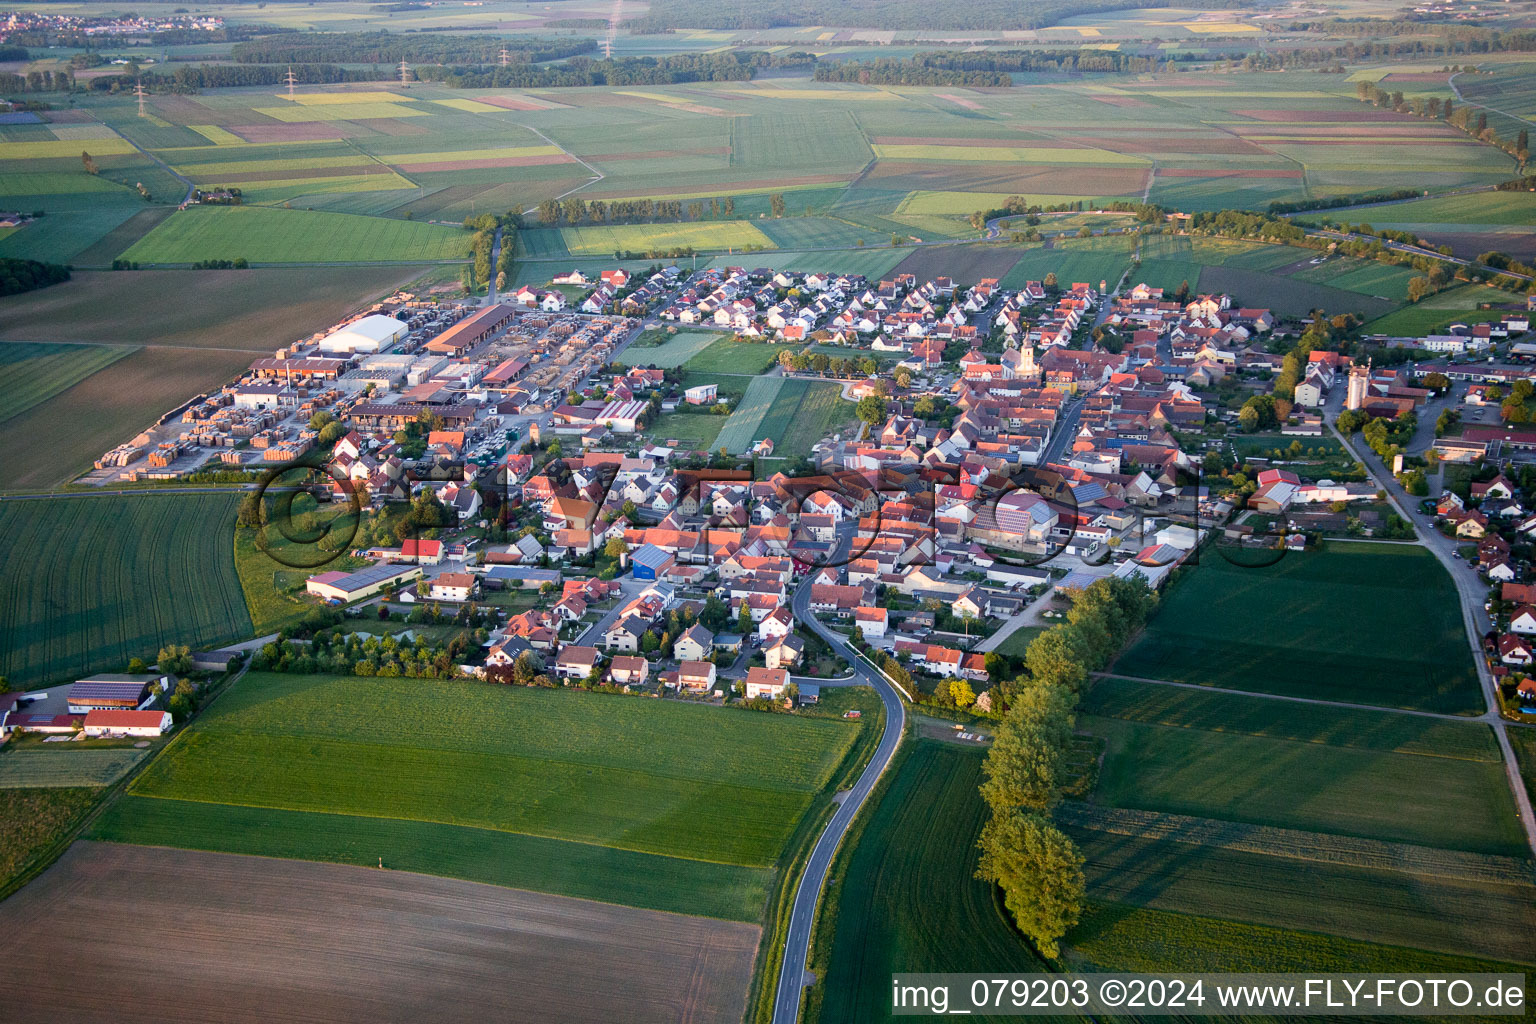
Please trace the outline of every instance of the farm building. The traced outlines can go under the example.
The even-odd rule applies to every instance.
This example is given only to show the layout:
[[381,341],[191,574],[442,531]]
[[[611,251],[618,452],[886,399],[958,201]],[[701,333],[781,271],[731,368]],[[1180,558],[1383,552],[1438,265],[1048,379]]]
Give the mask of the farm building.
[[712,404],[717,400],[718,388],[717,384],[705,384],[688,388],[684,394],[685,400],[690,404],[695,405]]
[[112,710],[137,709],[147,704],[168,681],[168,677],[152,674],[118,675],[95,675],[78,681],[70,688],[67,699],[69,711],[75,714],[83,714],[96,709]]
[[83,727],[85,735],[90,738],[141,737],[152,737],[161,735],[171,727],[172,717],[169,712],[152,710],[119,710],[97,709],[86,714]]
[[375,314],[360,319],[327,336],[319,342],[319,348],[322,352],[351,354],[380,352],[407,336],[409,329],[405,323],[392,317]]
[[6,715],[0,725],[0,734],[7,735],[12,732],[31,732],[46,735],[61,735],[73,733],[81,727],[84,716],[67,714],[52,715],[41,713],[25,713],[12,711]]
[[392,563],[383,563],[350,573],[332,571],[309,578],[305,587],[309,594],[328,600],[350,602],[375,595],[388,588],[401,586],[422,578],[422,572],[418,567]]

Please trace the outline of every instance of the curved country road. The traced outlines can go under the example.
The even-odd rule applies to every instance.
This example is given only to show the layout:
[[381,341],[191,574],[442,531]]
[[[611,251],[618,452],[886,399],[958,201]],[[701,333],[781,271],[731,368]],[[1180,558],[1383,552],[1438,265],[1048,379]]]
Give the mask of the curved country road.
[[[818,901],[840,842],[894,756],[905,731],[906,711],[900,695],[882,675],[849,653],[855,677],[835,685],[871,685],[881,697],[885,712],[885,727],[874,755],[852,788],[845,793],[830,822],[818,838],[796,889],[774,1003],[773,1024],[798,1024],[803,989],[813,980],[806,971]],[[794,593],[793,608],[796,619],[810,627],[837,651],[847,652],[847,638],[823,626],[809,609],[810,579],[809,575]],[[839,551],[848,539],[846,535],[840,539]]]

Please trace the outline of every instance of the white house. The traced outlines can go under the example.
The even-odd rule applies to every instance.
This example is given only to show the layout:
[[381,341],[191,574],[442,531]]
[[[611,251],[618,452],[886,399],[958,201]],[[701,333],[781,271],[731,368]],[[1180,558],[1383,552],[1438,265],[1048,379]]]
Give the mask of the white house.
[[146,737],[156,737],[169,730],[172,724],[172,717],[169,712],[152,710],[96,709],[86,713],[83,725],[84,734],[89,738]]

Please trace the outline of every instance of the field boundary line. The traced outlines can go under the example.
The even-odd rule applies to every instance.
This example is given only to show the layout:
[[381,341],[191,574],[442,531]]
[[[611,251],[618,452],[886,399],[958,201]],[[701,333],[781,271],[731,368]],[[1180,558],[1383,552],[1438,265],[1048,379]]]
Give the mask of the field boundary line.
[[1058,819],[1068,824],[1111,834],[1311,862],[1389,870],[1473,882],[1536,887],[1536,863],[1526,859],[1494,854],[1482,854],[1349,836],[1138,809],[1104,806],[1082,801],[1064,801],[1056,811]]
[[1271,700],[1429,718],[1470,724],[1491,722],[1494,713],[1486,711],[1478,715],[1458,715],[1449,713],[1383,706],[1236,689],[1203,684],[1130,675],[1124,673],[1099,671],[1089,673],[1093,677],[1243,696]]

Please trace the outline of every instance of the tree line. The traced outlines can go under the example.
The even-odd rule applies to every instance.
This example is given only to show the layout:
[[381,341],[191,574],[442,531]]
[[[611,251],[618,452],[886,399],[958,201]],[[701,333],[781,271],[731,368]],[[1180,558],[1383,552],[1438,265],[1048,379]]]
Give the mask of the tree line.
[[238,63],[332,63],[365,64],[406,62],[440,64],[499,64],[503,49],[512,63],[525,64],[564,59],[595,51],[596,43],[590,38],[544,39],[528,37],[466,36],[431,34],[398,35],[382,32],[298,33],[266,36],[239,43],[231,49],[231,58]]
[[[1171,0],[1040,0],[1024,5],[1015,0],[973,0],[969,3],[937,6],[918,0],[784,0],[771,4],[754,3],[749,0],[654,0],[645,16],[625,20],[625,28],[634,33],[652,33],[699,28],[737,30],[755,30],[803,26],[818,26],[921,31],[937,29],[990,31],[1045,28],[1066,17],[1117,10],[1176,6]],[[1234,9],[1244,7],[1244,0],[1178,0],[1179,8]]]
[[655,85],[694,82],[749,81],[759,67],[794,67],[815,61],[808,53],[775,55],[757,51],[732,51],[728,52],[602,59],[576,56],[557,66],[460,66],[434,65],[415,69],[423,80],[435,81],[453,88],[540,88],[621,85]]
[[[648,223],[663,221],[730,219],[735,217],[735,199],[728,196],[723,198],[698,199],[689,201],[645,198],[624,200],[590,200],[574,197],[561,201],[550,199],[542,200],[538,207],[539,223],[546,225],[561,225]],[[774,196],[778,201],[782,204],[782,196]]]
[[1001,887],[1005,904],[1021,932],[1048,958],[1058,957],[1061,937],[1078,921],[1085,890],[1083,858],[1072,839],[1054,825],[1052,814],[1072,780],[1069,763],[1078,698],[1092,671],[1102,669],[1144,624],[1157,599],[1143,579],[1106,577],[1077,592],[1065,621],[1035,638],[1025,651],[1026,676],[996,686],[999,698],[1008,707],[983,764],[981,795],[990,812],[978,842],[981,852],[976,876]]
[[989,87],[1011,87],[1013,72],[1064,72],[1143,73],[1172,68],[1171,60],[1110,51],[1086,52],[1067,50],[1014,50],[981,52],[939,51],[920,53],[908,58],[882,58],[818,63],[813,76],[817,81],[888,85],[951,85]]

